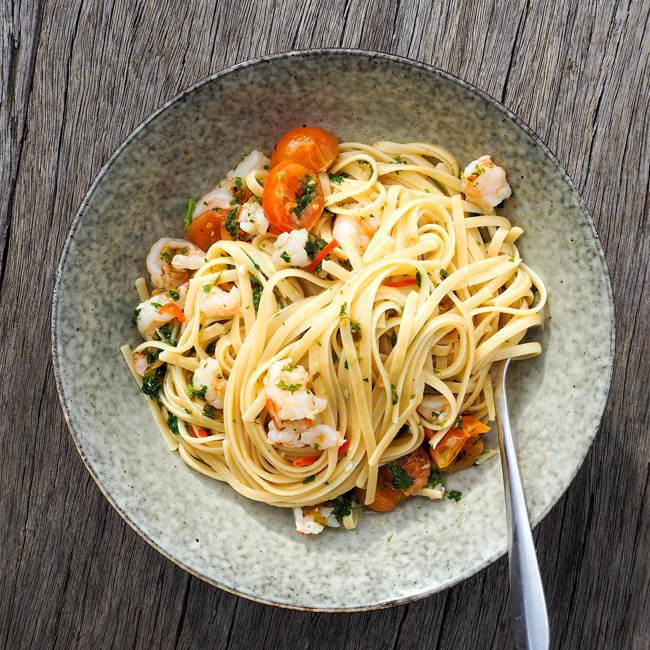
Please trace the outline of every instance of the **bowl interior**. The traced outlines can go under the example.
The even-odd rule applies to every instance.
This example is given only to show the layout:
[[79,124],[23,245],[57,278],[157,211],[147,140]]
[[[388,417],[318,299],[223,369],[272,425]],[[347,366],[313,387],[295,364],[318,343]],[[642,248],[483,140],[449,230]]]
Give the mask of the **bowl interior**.
[[166,556],[198,576],[241,595],[285,606],[324,609],[358,609],[385,606],[431,594],[471,575],[504,553],[507,541],[501,470],[497,459],[448,478],[447,485],[464,493],[461,502],[414,499],[387,514],[364,513],[356,531],[329,530],[318,536],[297,536],[290,511],[248,501],[229,487],[196,474],[165,446],[121,357],[119,346],[141,340],[129,319],[138,299],[132,282],[145,273],[144,259],[151,244],[162,236],[183,236],[182,222],[189,196],[197,198],[215,185],[242,155],[254,148],[270,153],[275,142],[287,129],[317,124],[343,140],[371,143],[378,140],[431,142],[451,150],[462,166],[486,152],[506,168],[515,194],[501,213],[526,230],[519,244],[525,262],[541,276],[550,291],[543,325],[529,335],[543,344],[543,356],[512,365],[509,380],[509,401],[532,524],[539,521],[569,485],[597,430],[609,387],[613,346],[613,320],[611,291],[602,253],[591,221],[573,185],[543,145],[503,107],[462,82],[429,67],[385,55],[339,50],[280,55],[237,66],[198,84],[165,105],[134,132],[103,169],[83,202],[64,251],[54,298],[53,343],[56,376],[61,400],[75,443],[100,488],[132,527]]

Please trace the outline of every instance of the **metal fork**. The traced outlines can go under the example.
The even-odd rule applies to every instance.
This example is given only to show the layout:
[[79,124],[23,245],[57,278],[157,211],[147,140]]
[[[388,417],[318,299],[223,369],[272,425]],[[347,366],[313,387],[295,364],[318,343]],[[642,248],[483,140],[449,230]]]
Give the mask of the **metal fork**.
[[497,361],[492,368],[491,375],[494,397],[499,444],[504,483],[508,532],[511,603],[513,631],[518,650],[549,650],[550,635],[545,597],[533,541],[532,533],[509,419],[506,395],[506,374],[510,360]]

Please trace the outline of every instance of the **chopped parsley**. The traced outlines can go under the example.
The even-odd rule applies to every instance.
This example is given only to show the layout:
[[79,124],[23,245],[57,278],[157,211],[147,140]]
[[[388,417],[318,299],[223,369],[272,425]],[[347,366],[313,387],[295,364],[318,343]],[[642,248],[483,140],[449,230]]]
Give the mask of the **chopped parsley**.
[[209,284],[204,285],[203,288],[203,292],[206,293],[210,292],[213,286],[214,285],[207,283]]
[[303,480],[302,484],[307,484],[312,482],[316,479],[315,475],[311,475]]
[[133,312],[132,317],[132,322],[136,327],[137,325],[137,323],[141,309],[140,308],[136,308]]
[[311,202],[318,198],[317,185],[316,179],[309,175],[305,175],[302,181],[302,184],[295,196],[297,205],[291,212],[296,215],[299,219]]
[[[305,245],[305,250],[309,258],[313,261],[318,255],[328,244],[328,242],[311,232],[308,232],[308,239]],[[320,262],[314,271],[321,271],[321,264]],[[325,259],[330,259],[330,254],[325,255]]]
[[157,331],[160,336],[162,341],[167,344],[175,347],[177,345],[177,341],[172,338],[173,326],[174,328],[173,322],[171,322],[157,329]]
[[189,198],[188,206],[184,222],[184,230],[188,230],[192,222],[192,216],[194,211],[196,207],[196,204],[193,199]]
[[215,351],[216,343],[217,342],[213,341],[206,346],[206,353],[213,355]]
[[353,491],[350,491],[335,498],[332,504],[332,514],[336,517],[343,518],[351,514],[355,506],[359,501]]
[[168,294],[170,297],[172,299],[176,301],[180,300],[180,295],[179,291],[175,290],[170,290],[169,289]]
[[283,380],[279,380],[281,381],[275,386],[282,390],[286,390],[291,392],[292,394],[297,391],[302,387],[302,384],[291,384],[287,385]]
[[413,486],[415,482],[415,478],[411,475],[402,467],[391,461],[387,465],[389,472],[393,475],[392,485],[395,490],[400,489],[406,493],[412,485]]
[[240,177],[236,177],[234,180],[234,184],[236,188],[241,188],[242,186],[242,178]]
[[237,218],[238,214],[238,207],[230,208],[225,224],[225,228],[234,240],[240,240],[241,238],[240,231]]
[[538,291],[537,287],[533,284],[531,287],[531,290],[533,294],[534,295],[538,293]]
[[169,252],[165,251],[160,255],[160,259],[164,260],[168,262],[171,262],[171,256]]
[[369,378],[363,378],[363,381],[367,383],[369,383]]
[[390,339],[393,346],[395,346],[397,343],[397,335],[395,331],[393,331],[390,336]]
[[448,275],[447,271],[443,269],[441,269],[439,273],[440,273],[440,277],[443,279],[445,279]]
[[162,305],[159,303],[155,302],[151,302],[151,304],[154,308],[158,310],[162,308]]
[[256,276],[251,276],[250,280],[251,284],[253,299],[253,305],[256,311],[258,310],[263,290],[263,286],[260,281]]
[[420,273],[418,270],[416,273],[416,283],[419,288],[421,287],[421,282],[422,278]]
[[347,302],[344,302],[342,306],[340,312],[340,316],[342,317],[347,315]]
[[424,487],[432,489],[439,485],[442,485],[444,482],[443,476],[439,470],[432,467],[428,480]]
[[283,251],[280,255],[281,259],[287,263],[287,264],[291,264],[291,259],[289,255],[286,251]]
[[334,349],[332,349],[332,357],[333,363],[336,363],[338,360],[338,356],[336,353]]
[[347,359],[345,359],[344,366],[344,367],[347,371],[349,368]]
[[350,321],[350,328],[353,340],[358,341],[361,337],[362,336],[361,331],[361,327],[362,327],[360,323],[354,321]]
[[174,435],[179,435],[178,420],[178,418],[172,414],[169,414],[167,419],[167,423],[169,428]]
[[251,255],[247,254],[247,255],[251,261],[254,267],[257,271],[261,271],[261,269],[259,265],[257,264]]
[[162,388],[162,378],[164,377],[166,369],[166,364],[163,364],[157,368],[153,374],[143,377],[143,382],[140,391],[152,399],[154,402],[161,403],[159,393]]
[[206,417],[214,420],[217,414],[217,409],[213,406],[211,405],[206,403],[203,410],[202,415]]
[[396,388],[393,384],[391,384],[392,404],[395,405],[398,403],[399,397]]
[[444,185],[432,177],[428,177],[445,196],[450,196],[449,193]]
[[458,415],[457,418],[455,428],[458,429],[463,430],[463,424],[462,419],[460,415]]
[[453,490],[449,492],[448,497],[449,499],[453,499],[457,502],[461,502],[460,501],[462,497],[462,491]]
[[349,174],[345,172],[341,172],[341,173],[337,175],[335,174],[328,174],[329,180],[333,183],[339,185],[342,183],[345,178],[352,178]]
[[197,390],[191,383],[188,386],[188,392],[191,402],[198,396],[200,399],[205,400],[206,396],[207,386],[203,385]]

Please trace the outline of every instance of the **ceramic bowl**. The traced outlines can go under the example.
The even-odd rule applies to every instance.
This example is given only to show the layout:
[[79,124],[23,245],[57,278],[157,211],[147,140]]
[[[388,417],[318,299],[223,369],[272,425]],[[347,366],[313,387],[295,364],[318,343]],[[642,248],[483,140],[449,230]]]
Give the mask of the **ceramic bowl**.
[[568,487],[596,433],[606,401],[612,367],[613,327],[612,293],[603,254],[591,219],[572,182],[549,151],[525,125],[496,101],[466,83],[430,66],[388,55],[348,50],[325,50],[281,54],[237,65],[189,88],[156,111],[128,137],[98,175],[79,209],[62,254],[53,302],[53,356],[59,395],[74,441],[90,473],[113,506],[142,537],[172,561],[210,583],[254,600],[288,607],[325,610],[356,610],[395,605],[432,594],[469,577],[505,553],[507,538],[501,470],[498,459],[448,478],[448,488],[462,491],[462,501],[413,499],[387,514],[364,513],[356,531],[329,529],[319,536],[298,536],[291,511],[249,501],[227,486],[197,474],[166,448],[120,355],[120,344],[140,342],[130,316],[139,301],[132,282],[145,274],[145,257],[151,244],[162,236],[180,236],[188,197],[198,197],[213,187],[240,156],[254,148],[269,152],[285,131],[303,125],[319,125],[343,141],[427,141],[448,148],[464,166],[486,152],[506,167],[515,194],[502,212],[525,231],[520,247],[524,259],[544,280],[550,294],[543,325],[530,334],[543,345],[542,356],[513,364],[509,378],[509,402],[532,525],[539,522]]

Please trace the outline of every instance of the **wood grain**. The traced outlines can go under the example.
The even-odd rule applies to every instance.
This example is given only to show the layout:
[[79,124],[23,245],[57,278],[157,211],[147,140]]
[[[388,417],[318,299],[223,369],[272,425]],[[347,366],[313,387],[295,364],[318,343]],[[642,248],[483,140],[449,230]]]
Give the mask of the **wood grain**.
[[421,649],[512,648],[506,559],[457,586],[423,601],[380,612],[328,615],[279,610],[241,599],[191,577],[148,546],[118,516],[89,477],[68,434],[53,383],[49,338],[50,304],[58,258],[73,215],[93,177],[123,138],[158,105],[190,84],[226,66],[268,53],[313,47],[356,47],[390,52],[429,62],[470,81],[505,103],[546,141],[579,187],[594,217],[611,270],[617,309],[617,357],[611,394],[599,436],[568,492],[535,531],[549,607],[554,649],[650,649],[650,429],[647,425],[650,385],[646,361],[650,352],[648,284],[650,231],[650,62],[649,3],[619,0],[576,3],[572,0],[458,2],[330,0],[148,2],[61,0],[3,0],[0,121],[0,348],[0,439],[0,648],[204,648],[263,650],[281,648],[399,650]]

